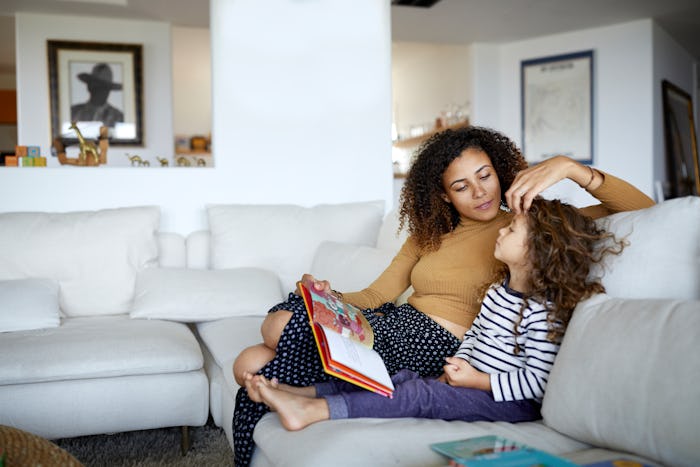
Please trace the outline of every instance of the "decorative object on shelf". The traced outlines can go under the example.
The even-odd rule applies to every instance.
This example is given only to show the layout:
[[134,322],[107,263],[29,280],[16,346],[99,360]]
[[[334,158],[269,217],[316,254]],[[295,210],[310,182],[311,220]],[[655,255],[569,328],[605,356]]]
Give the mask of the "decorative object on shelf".
[[109,139],[112,145],[143,145],[142,112],[142,76],[143,72],[142,45],[137,44],[98,43],[71,41],[47,40],[52,139],[60,139],[64,147],[78,142],[69,131],[71,122],[80,122],[85,138],[97,138],[101,126],[107,126]]
[[164,158],[156,157],[157,161],[159,162],[161,167],[168,167],[169,165],[169,160]]
[[204,167],[206,166],[206,160],[205,160],[202,158],[197,158],[196,163],[197,166]]
[[528,163],[537,163],[557,155],[564,155],[583,163],[589,164],[593,163],[593,50],[521,61],[521,97],[522,139],[523,153]]
[[191,166],[191,163],[189,159],[183,156],[181,156],[176,159],[176,165],[179,167],[187,167]]
[[70,128],[76,133],[79,146],[79,156],[76,158],[70,158],[66,156],[64,140],[60,138],[54,138],[53,147],[61,165],[92,166],[97,166],[107,163],[107,154],[109,147],[109,142],[107,137],[108,129],[106,126],[101,126],[99,130],[99,138],[97,143],[84,138],[81,131],[78,127],[76,122],[71,122]]
[[700,166],[693,114],[693,104],[690,94],[666,80],[662,80],[662,89],[667,173],[667,182],[663,190],[665,199],[695,195],[700,195]]
[[9,167],[46,167],[46,158],[41,156],[39,146],[35,146],[15,145],[15,154],[7,154],[3,155],[0,164]]
[[206,151],[208,145],[206,137],[202,136],[193,136],[190,140],[190,149],[193,151]]
[[129,155],[128,153],[124,155],[130,160],[132,166],[145,167],[149,167],[151,163],[147,160],[143,160],[139,155]]

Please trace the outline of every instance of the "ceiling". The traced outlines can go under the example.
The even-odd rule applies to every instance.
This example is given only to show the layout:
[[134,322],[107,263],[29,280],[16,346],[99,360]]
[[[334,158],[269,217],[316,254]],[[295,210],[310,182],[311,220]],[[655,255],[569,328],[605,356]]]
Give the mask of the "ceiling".
[[[700,60],[700,0],[440,0],[430,8],[395,5],[391,7],[392,40],[405,41],[467,44],[475,42],[502,43],[545,35],[614,24],[646,18],[652,18],[694,56]],[[192,27],[208,27],[209,15],[209,0],[1,0],[0,5],[0,16],[12,16],[16,12],[26,12],[131,18],[169,22],[177,26]],[[14,45],[14,34],[0,26],[0,60],[8,41]],[[0,62],[2,69],[10,64]],[[4,18],[4,24],[12,21],[8,18]]]

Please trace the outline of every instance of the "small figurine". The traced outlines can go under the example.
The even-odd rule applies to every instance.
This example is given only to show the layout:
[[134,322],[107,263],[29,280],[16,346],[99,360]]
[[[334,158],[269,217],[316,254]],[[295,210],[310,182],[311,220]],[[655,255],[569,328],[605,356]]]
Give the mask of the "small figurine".
[[156,158],[160,164],[161,167],[168,167],[169,165],[169,160],[164,158],[156,157]]
[[177,166],[183,166],[187,167],[191,166],[191,164],[190,160],[183,156],[181,156],[176,159]]
[[131,166],[143,166],[144,162],[140,156],[136,155],[129,155],[128,153],[124,155],[130,160],[131,164]]
[[202,158],[197,158],[197,163],[196,161],[197,166],[201,167],[205,167],[206,165],[206,161]]
[[78,128],[76,122],[72,122],[70,128],[75,130],[79,141],[80,154],[78,158],[70,158],[66,156],[65,147],[61,138],[55,138],[52,145],[55,152],[59,160],[62,165],[91,166],[97,166],[107,163],[107,152],[109,147],[108,134],[108,129],[105,125],[100,127],[100,135],[98,145],[91,141],[86,141]]

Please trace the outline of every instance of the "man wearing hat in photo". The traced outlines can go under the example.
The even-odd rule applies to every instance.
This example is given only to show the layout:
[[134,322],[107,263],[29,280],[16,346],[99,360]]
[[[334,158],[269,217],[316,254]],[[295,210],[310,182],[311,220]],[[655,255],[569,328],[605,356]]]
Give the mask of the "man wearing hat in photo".
[[113,82],[113,74],[109,65],[105,63],[97,63],[93,68],[91,73],[79,73],[77,78],[86,83],[90,97],[88,102],[74,105],[71,108],[71,121],[101,121],[103,125],[110,127],[114,127],[115,123],[124,121],[123,112],[109,104],[107,101],[109,94],[112,90],[122,90],[122,84]]

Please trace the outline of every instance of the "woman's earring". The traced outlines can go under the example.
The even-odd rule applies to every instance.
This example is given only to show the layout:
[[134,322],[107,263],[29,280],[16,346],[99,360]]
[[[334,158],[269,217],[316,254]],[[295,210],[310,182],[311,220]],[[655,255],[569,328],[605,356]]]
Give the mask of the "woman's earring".
[[499,207],[500,209],[501,210],[505,212],[511,212],[511,209],[503,202],[501,202]]

